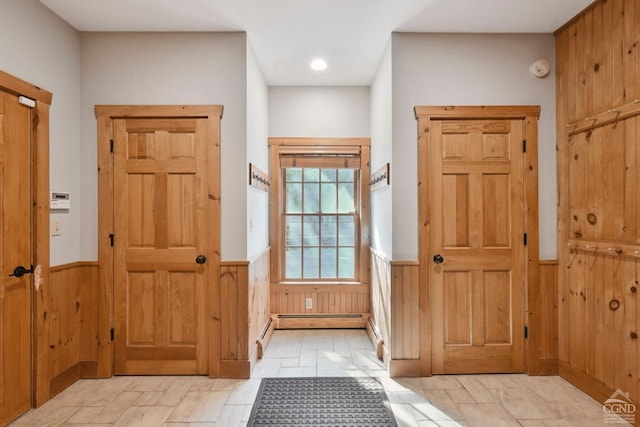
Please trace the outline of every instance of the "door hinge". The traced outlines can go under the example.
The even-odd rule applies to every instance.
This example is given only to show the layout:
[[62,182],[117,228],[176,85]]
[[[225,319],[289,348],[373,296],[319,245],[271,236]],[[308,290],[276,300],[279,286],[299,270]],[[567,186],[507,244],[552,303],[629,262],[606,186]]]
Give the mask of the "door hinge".
[[522,149],[523,153],[526,153],[527,151],[527,141],[526,139],[522,141]]
[[109,234],[110,246],[113,247],[114,245],[114,234]]
[[110,139],[110,152],[113,153],[114,151],[114,140],[112,139]]
[[114,341],[115,335],[115,330],[116,329],[112,328],[110,330],[110,337],[111,341]]
[[524,338],[527,339],[528,339],[528,326],[525,326],[524,329]]
[[524,233],[523,239],[524,245],[527,245],[528,243],[528,237],[527,233]]

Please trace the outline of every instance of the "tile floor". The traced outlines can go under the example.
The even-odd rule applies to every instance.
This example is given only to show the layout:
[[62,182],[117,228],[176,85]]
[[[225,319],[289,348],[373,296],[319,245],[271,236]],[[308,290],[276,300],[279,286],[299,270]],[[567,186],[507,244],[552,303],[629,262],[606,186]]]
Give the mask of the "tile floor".
[[164,426],[170,427],[245,426],[262,377],[289,376],[378,376],[386,390],[399,426],[456,426],[484,427],[517,426],[534,427],[607,426],[603,421],[601,405],[559,377],[529,377],[525,375],[477,375],[435,376],[428,378],[389,378],[379,361],[364,330],[275,331],[264,358],[255,365],[252,380],[209,379],[205,377],[116,377],[105,380],[81,380],[38,409],[32,410],[14,422],[12,426]]

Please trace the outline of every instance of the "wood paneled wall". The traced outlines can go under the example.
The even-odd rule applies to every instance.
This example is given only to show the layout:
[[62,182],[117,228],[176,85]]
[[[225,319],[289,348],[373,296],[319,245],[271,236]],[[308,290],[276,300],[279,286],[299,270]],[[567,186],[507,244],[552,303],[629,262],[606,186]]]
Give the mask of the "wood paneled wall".
[[[370,313],[370,293],[368,284],[346,285],[286,285],[271,283],[271,313],[276,314],[333,314]],[[306,298],[312,298],[312,309],[306,309]]]
[[557,296],[558,286],[558,261],[554,260],[541,260],[539,263],[539,296],[538,300],[540,305],[537,309],[539,313],[539,349],[538,353],[540,361],[540,372],[537,374],[546,375],[558,375],[558,300]]
[[558,319],[559,325],[558,350],[561,375],[603,402],[616,388],[629,393],[632,400],[638,401],[639,354],[637,335],[639,327],[637,289],[638,285],[640,246],[640,143],[640,74],[636,71],[640,63],[640,0],[599,0],[556,33],[557,77],[557,140],[558,146],[559,234]]
[[98,343],[97,331],[98,321],[98,266],[96,262],[78,262],[51,268],[51,281],[49,295],[49,340],[50,387],[52,396],[56,394],[80,378],[96,378]]
[[375,251],[371,248],[371,315],[384,341],[384,357],[389,366],[391,376],[420,376],[420,359],[419,284],[419,265],[417,261],[391,261]]
[[257,359],[257,348],[256,341],[270,316],[270,300],[269,296],[270,278],[270,251],[266,250],[263,254],[251,261],[222,261],[221,267],[221,378],[249,378],[251,370],[251,363]]

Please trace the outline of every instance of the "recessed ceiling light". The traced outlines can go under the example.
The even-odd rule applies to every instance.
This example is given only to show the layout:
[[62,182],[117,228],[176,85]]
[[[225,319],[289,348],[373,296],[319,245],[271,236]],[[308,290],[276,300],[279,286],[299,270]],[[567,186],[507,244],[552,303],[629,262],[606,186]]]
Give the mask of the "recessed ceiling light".
[[318,71],[322,71],[326,69],[327,65],[326,61],[320,58],[316,58],[318,59],[314,59],[310,64],[310,67],[314,70]]

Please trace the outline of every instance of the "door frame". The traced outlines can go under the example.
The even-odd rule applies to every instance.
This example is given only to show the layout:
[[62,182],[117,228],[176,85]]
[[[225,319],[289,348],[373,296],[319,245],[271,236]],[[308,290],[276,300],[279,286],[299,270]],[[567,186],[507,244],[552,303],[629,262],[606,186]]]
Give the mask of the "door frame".
[[49,112],[53,97],[52,93],[38,87],[0,70],[0,90],[33,99],[36,105],[32,110],[32,122],[31,179],[32,185],[31,200],[33,208],[32,231],[32,264],[41,266],[41,285],[38,291],[31,285],[31,312],[32,316],[31,337],[32,369],[31,406],[40,406],[50,398],[50,373],[49,322],[48,317],[49,307],[50,275],[49,198]]
[[113,375],[114,346],[112,339],[112,331],[114,327],[113,263],[114,259],[110,238],[114,231],[114,219],[113,155],[111,148],[113,137],[113,120],[125,118],[201,118],[210,120],[213,143],[209,145],[208,154],[209,175],[207,180],[209,187],[208,199],[205,210],[208,221],[212,224],[212,232],[207,236],[214,255],[209,268],[210,274],[207,291],[208,303],[207,323],[209,342],[208,373],[211,378],[220,376],[220,289],[221,219],[220,198],[221,192],[220,125],[223,109],[222,105],[96,105],[95,110],[97,122],[98,162],[98,253],[99,275],[98,316],[98,355],[97,378],[107,378]]
[[523,119],[525,126],[526,150],[524,154],[524,213],[524,229],[528,239],[525,249],[525,257],[528,261],[525,265],[525,324],[528,328],[528,338],[525,338],[525,372],[530,375],[550,374],[553,369],[542,365],[539,350],[541,315],[539,295],[539,235],[538,212],[538,121],[540,113],[540,106],[415,106],[414,111],[418,124],[418,209],[420,284],[420,376],[428,376],[432,375],[432,328],[430,304],[429,261],[432,254],[428,252],[430,235],[430,214],[428,156],[430,120],[455,119]]

